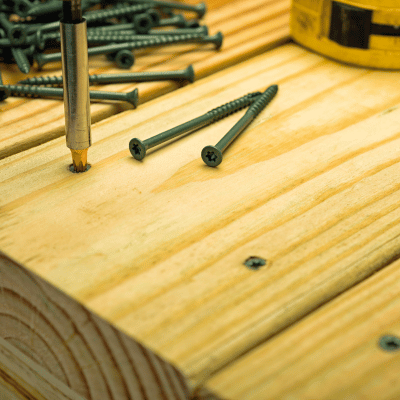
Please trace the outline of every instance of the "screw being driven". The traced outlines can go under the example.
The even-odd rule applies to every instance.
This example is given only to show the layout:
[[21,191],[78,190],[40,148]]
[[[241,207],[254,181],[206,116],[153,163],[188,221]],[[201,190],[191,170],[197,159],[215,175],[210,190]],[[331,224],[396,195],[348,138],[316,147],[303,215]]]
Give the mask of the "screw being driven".
[[204,147],[201,153],[201,156],[206,165],[214,167],[218,166],[222,161],[222,153],[246,128],[257,116],[275,96],[278,90],[278,85],[273,85],[268,88],[246,112],[244,115],[228,132],[215,146],[208,146]]
[[171,139],[179,136],[217,121],[254,103],[258,99],[261,94],[259,91],[254,93],[251,93],[212,110],[192,120],[143,141],[137,138],[134,138],[130,141],[129,146],[130,151],[133,157],[138,160],[142,160],[145,156],[147,150]]

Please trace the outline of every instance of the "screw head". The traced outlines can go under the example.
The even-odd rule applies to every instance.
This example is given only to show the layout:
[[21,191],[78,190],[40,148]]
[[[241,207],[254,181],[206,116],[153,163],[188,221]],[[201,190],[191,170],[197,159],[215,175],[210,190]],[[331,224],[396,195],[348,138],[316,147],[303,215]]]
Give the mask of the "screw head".
[[146,148],[144,144],[141,140],[137,138],[133,138],[129,143],[129,149],[133,157],[138,160],[142,160],[145,157],[146,153]]
[[186,70],[185,72],[186,76],[186,79],[191,83],[193,83],[195,78],[195,73],[192,65],[189,65]]
[[254,270],[258,270],[261,267],[266,265],[266,260],[260,257],[252,256],[251,256],[244,262],[244,266],[245,265],[249,268]]
[[383,335],[379,340],[379,346],[384,350],[390,352],[399,351],[400,349],[400,338],[396,336],[390,335]]
[[136,33],[145,34],[154,26],[155,26],[153,20],[151,16],[145,13],[141,14],[139,14],[134,16],[133,21],[135,28]]
[[20,46],[24,44],[27,37],[27,35],[24,29],[20,26],[14,26],[10,29],[8,37],[11,43],[15,46]]
[[204,147],[201,153],[201,156],[206,165],[213,167],[215,167],[219,165],[222,161],[222,153],[219,149],[214,146],[208,146]]
[[117,53],[114,60],[120,68],[126,69],[130,69],[134,63],[134,56],[130,50],[121,50],[117,52]]

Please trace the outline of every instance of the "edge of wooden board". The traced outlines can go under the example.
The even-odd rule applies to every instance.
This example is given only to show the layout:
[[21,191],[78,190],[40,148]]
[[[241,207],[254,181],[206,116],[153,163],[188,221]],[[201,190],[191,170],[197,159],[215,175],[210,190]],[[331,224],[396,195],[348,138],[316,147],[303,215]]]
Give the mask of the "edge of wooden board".
[[0,327],[0,387],[5,385],[5,391],[25,398],[28,394],[38,400],[73,400],[94,399],[105,400],[154,399],[185,400],[191,397],[189,387],[183,374],[174,367],[134,340],[116,329],[112,325],[16,262],[0,252],[0,313],[2,317],[2,323]]

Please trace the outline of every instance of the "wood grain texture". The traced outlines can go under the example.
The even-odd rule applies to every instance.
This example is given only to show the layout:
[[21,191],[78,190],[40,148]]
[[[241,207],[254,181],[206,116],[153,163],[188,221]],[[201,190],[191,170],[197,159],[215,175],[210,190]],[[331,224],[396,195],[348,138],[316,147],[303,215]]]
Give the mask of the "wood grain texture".
[[[169,46],[165,48],[154,48],[135,52],[136,61],[131,71],[153,71],[181,69],[193,64],[197,80],[265,51],[289,40],[289,0],[256,0],[249,2],[237,0],[217,7],[217,2],[212,2],[203,22],[209,26],[211,35],[221,30],[225,37],[221,51],[215,51],[212,47],[192,44]],[[0,159],[42,144],[48,141],[64,135],[64,107],[62,102],[55,100],[10,98],[0,104],[0,122],[2,126],[0,137]],[[154,82],[148,83],[93,86],[92,90],[100,89],[110,91],[128,92],[138,87],[141,104],[161,95],[177,89],[182,85],[176,82]],[[131,105],[91,103],[92,122],[96,122],[128,109]],[[90,74],[105,73],[116,73],[120,71],[103,56],[89,58]],[[14,66],[1,65],[4,83],[13,83],[26,77]],[[61,62],[46,64],[41,72],[32,72],[29,76],[48,75],[61,75]]]
[[0,400],[30,399],[45,400],[51,399],[58,400],[85,400],[82,396],[78,395],[62,382],[54,378],[49,371],[40,366],[29,357],[9,344],[7,341],[0,337]]
[[378,344],[380,337],[388,334],[400,336],[400,262],[397,261],[337,298],[239,360],[211,379],[207,384],[211,389],[230,399],[262,400],[273,399],[394,399],[400,398],[400,351],[387,352],[382,350]]
[[169,400],[187,400],[190,396],[184,377],[172,366],[86,309],[64,294],[0,253],[0,389],[4,386],[4,392],[14,393],[16,398],[42,400],[88,400],[92,399],[105,400],[142,399]]
[[[349,67],[335,63],[290,44],[145,104],[137,111],[127,111],[95,125],[93,129],[94,141],[90,157],[93,166],[89,172],[78,176],[69,173],[67,167],[69,157],[62,138],[1,161],[0,168],[0,247],[27,267],[175,365],[189,378],[192,387],[198,387],[212,375],[336,296],[390,263],[400,255],[400,218],[399,93],[395,89],[399,74]],[[199,157],[204,145],[216,143],[241,115],[235,115],[153,151],[141,162],[132,159],[127,148],[131,137],[147,138],[247,92],[262,89],[274,83],[280,84],[278,95],[254,123],[226,152],[223,163],[216,169],[206,167]],[[266,266],[254,272],[242,265],[249,256],[260,256],[268,261]]]

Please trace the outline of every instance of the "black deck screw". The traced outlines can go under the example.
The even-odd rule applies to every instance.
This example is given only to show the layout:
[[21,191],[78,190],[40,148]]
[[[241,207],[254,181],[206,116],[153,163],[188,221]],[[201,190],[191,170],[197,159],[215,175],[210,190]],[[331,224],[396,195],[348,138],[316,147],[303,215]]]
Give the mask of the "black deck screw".
[[135,28],[134,28],[137,33],[147,33],[152,27],[156,25],[152,18],[149,14],[145,13],[141,13],[133,16],[133,23]]
[[246,112],[245,114],[228,132],[215,146],[208,146],[204,147],[201,153],[201,156],[206,165],[214,167],[218,166],[222,161],[222,153],[246,128],[257,116],[275,96],[278,90],[278,85],[273,85],[268,88]]
[[162,6],[165,9],[178,9],[193,12],[197,14],[198,18],[202,18],[205,14],[207,10],[206,4],[203,2],[196,5],[192,5],[181,3],[175,2],[159,1],[153,0],[152,3],[158,6]]
[[32,7],[32,3],[28,0],[14,0],[13,9],[14,13],[21,17],[25,18],[28,15],[29,11]]
[[[167,45],[181,43],[213,43],[218,50],[221,47],[223,39],[223,33],[219,32],[212,36],[204,36],[197,34],[168,35],[166,36],[154,37],[144,40],[106,45],[93,47],[88,49],[88,55],[94,55],[114,53],[120,50],[130,50],[153,47],[163,45]],[[39,53],[34,56],[40,69],[47,63],[61,60],[61,53],[55,53],[47,54]]]
[[[136,34],[132,31],[122,30],[110,30],[100,29],[88,30],[88,34],[87,39],[89,44],[123,43],[137,41],[156,39],[160,37],[186,34],[188,35],[192,35],[197,38],[208,37],[208,30],[206,26],[194,29],[181,29],[165,31],[160,31],[152,30],[145,34]],[[45,35],[46,40],[49,38],[60,40],[60,36],[53,33]],[[39,38],[37,42],[41,43]]]
[[155,35],[184,34],[188,33],[199,34],[205,36],[209,34],[208,28],[206,25],[202,25],[197,28],[184,28],[165,30],[159,30],[153,29],[149,30],[148,35]]
[[159,27],[174,26],[180,28],[185,28],[186,26],[186,19],[181,15],[175,15],[175,16],[168,18],[161,19],[158,25],[155,25]]
[[[15,85],[0,85],[0,92],[5,91],[8,96],[21,97],[31,97],[63,99],[63,88],[52,88],[35,86]],[[134,89],[133,91],[126,93],[99,91],[90,91],[90,100],[101,100],[122,101],[127,102],[136,107],[138,102],[138,90]]]
[[251,93],[225,104],[206,113],[194,119],[143,141],[137,138],[134,138],[130,141],[129,146],[130,151],[133,157],[138,160],[142,160],[146,155],[147,150],[169,140],[182,135],[186,133],[205,126],[217,121],[255,102],[261,94],[259,91],[254,93]]
[[21,25],[15,24],[9,21],[8,16],[4,13],[0,13],[0,24],[4,29],[7,33],[7,35],[12,45],[17,46],[23,45],[25,42],[27,35],[25,28]]
[[[103,84],[120,83],[143,82],[165,81],[172,80],[194,82],[194,70],[191,64],[187,68],[180,70],[172,71],[150,72],[125,73],[109,74],[101,74],[89,75],[89,83],[96,84],[100,83]],[[18,84],[35,85],[46,85],[61,86],[63,83],[63,76],[43,76],[41,77],[34,77],[19,81]]]
[[[41,4],[36,4],[31,7],[26,15],[33,17],[39,17],[48,15],[53,14],[60,13],[62,9],[62,3],[56,0],[52,0]],[[81,10],[85,10],[93,5],[90,1],[82,0],[81,3]]]
[[12,47],[11,50],[13,56],[16,63],[18,67],[22,73],[27,74],[30,72],[30,64],[27,56],[23,49],[18,47]]
[[400,349],[400,338],[396,336],[392,335],[383,335],[379,340],[379,345],[382,349],[386,351],[391,352],[399,351]]
[[118,67],[124,69],[129,69],[133,66],[134,62],[134,57],[133,53],[129,50],[121,50],[116,53],[114,60]]
[[144,4],[138,4],[122,7],[103,10],[95,11],[88,12],[83,15],[88,24],[95,22],[113,18],[120,17],[128,15],[132,15],[136,13],[142,13],[149,9],[153,7],[153,5],[149,3]]

